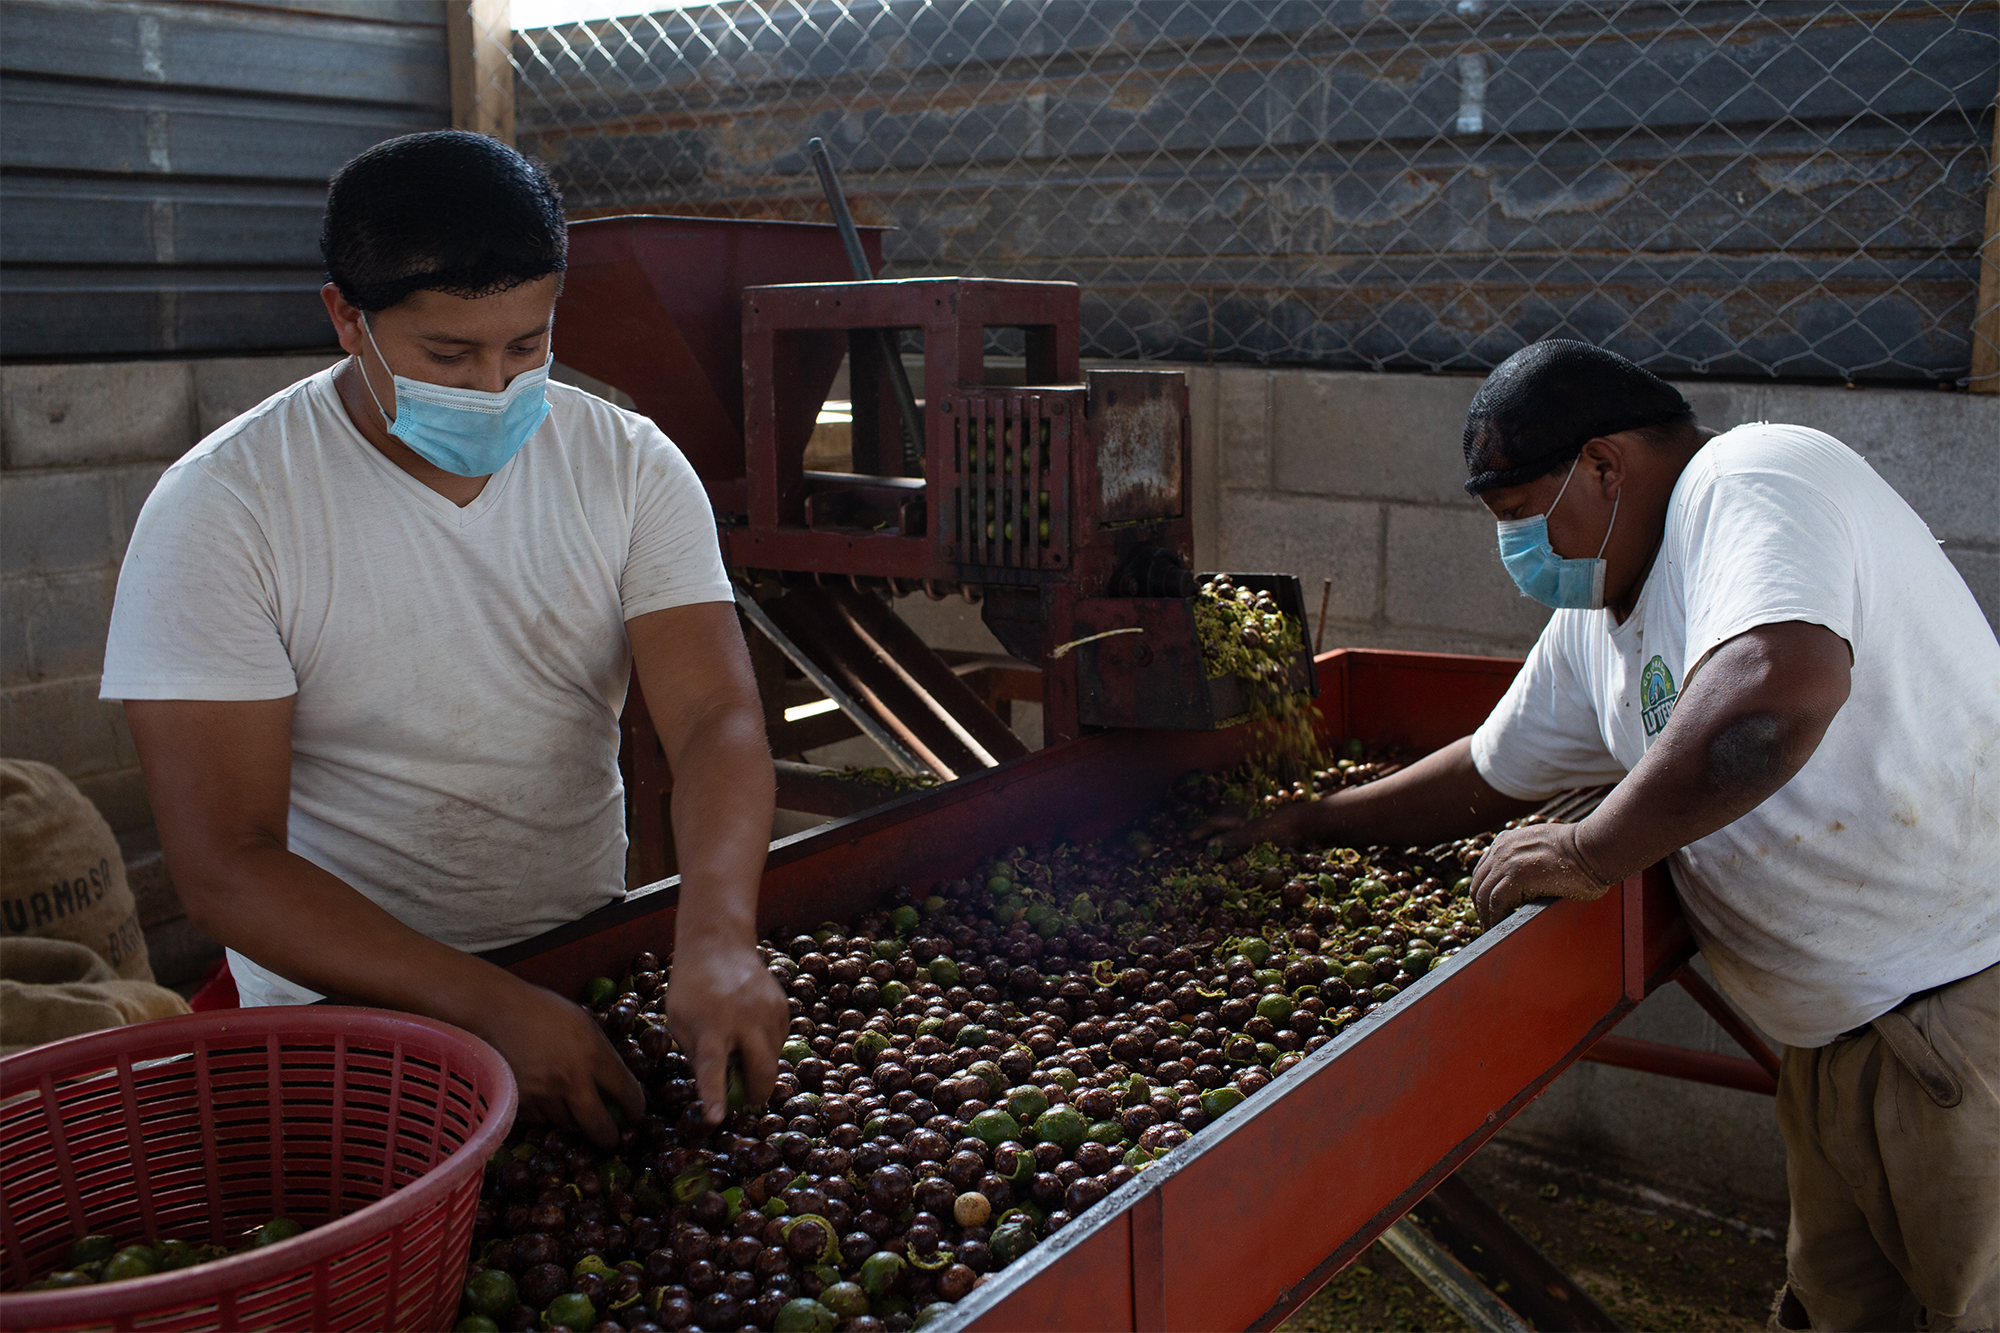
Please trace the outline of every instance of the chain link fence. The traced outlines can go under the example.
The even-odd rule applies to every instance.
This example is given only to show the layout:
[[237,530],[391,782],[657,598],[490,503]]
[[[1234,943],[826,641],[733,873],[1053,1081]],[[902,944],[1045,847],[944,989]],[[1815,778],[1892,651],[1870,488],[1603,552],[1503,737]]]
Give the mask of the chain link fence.
[[951,274],[1076,280],[1082,287],[1087,356],[1439,371],[1486,369],[1535,338],[1566,335],[1611,347],[1664,374],[1964,382],[1981,305],[2000,306],[2000,253],[1979,296],[2000,59],[2000,6],[1978,3],[1798,3],[1431,0],[739,0],[512,34],[517,142],[551,167],[576,217],[638,211],[823,221],[828,216],[803,145],[815,134],[828,140],[860,222],[888,225],[885,277]]

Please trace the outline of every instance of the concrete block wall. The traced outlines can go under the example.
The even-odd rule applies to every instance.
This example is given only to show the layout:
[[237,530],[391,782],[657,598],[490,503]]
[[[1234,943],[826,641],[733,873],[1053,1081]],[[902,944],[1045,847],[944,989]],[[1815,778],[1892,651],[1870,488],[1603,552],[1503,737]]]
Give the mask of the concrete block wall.
[[[1497,560],[1492,518],[1464,491],[1460,446],[1465,412],[1481,381],[1477,376],[1404,376],[1244,367],[1199,367],[1189,375],[1197,432],[1213,439],[1214,568],[1298,573],[1315,617],[1325,577],[1332,577],[1325,645],[1519,655],[1531,646],[1549,612],[1518,594]],[[1824,429],[1863,454],[1928,522],[1992,621],[2000,624],[2000,396],[1920,390],[1700,383],[1682,384],[1704,425],[1720,429],[1763,419]]]
[[1332,578],[1324,638],[1326,646],[1382,647],[1480,653],[1524,652],[1548,616],[1544,608],[1519,596],[1493,555],[1492,518],[1464,493],[1457,445],[1467,407],[1480,382],[1476,377],[1415,377],[1220,366],[1207,375],[1213,389],[1195,402],[1213,411],[1217,493],[1216,564],[1222,569],[1299,574],[1316,627],[1325,578]]
[[152,820],[121,706],[97,700],[104,644],[120,561],[140,508],[166,466],[231,417],[336,359],[325,355],[192,361],[0,366],[0,754],[50,763],[71,777],[121,834],[145,828]]

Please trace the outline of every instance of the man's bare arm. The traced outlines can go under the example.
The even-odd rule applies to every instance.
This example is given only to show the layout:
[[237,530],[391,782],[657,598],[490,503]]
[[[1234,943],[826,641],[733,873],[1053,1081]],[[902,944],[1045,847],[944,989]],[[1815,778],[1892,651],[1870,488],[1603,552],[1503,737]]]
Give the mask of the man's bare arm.
[[212,937],[298,984],[338,999],[436,1017],[476,1033],[497,1047],[515,1069],[526,1110],[559,1123],[576,1123],[601,1142],[616,1136],[599,1094],[614,1097],[635,1117],[643,1112],[642,1092],[580,1007],[406,926],[341,880],[287,849],[293,698],[255,702],[129,701],[126,707],[170,871],[192,921]]
[[1464,737],[1382,779],[1288,806],[1269,817],[1242,825],[1218,839],[1224,849],[1239,849],[1267,840],[1286,844],[1426,846],[1488,830],[1534,809],[1537,803],[1510,798],[1484,782],[1471,759],[1471,737]]
[[752,1102],[762,1102],[773,1085],[787,1021],[785,998],[756,949],[757,894],[773,825],[775,778],[754,677],[733,603],[700,603],[654,612],[627,622],[636,672],[673,775],[671,814],[681,881],[673,967],[668,992],[668,1023],[693,1062],[705,1113],[713,1124],[724,1116],[729,1057],[739,1053]]
[[1545,825],[1511,831],[1495,840],[1474,872],[1474,896],[1486,921],[1495,921],[1533,897],[1559,896],[1590,900],[1614,884],[1740,818],[1784,786],[1810,759],[1849,694],[1852,658],[1848,643],[1825,627],[1803,622],[1786,622],[1753,628],[1716,648],[1682,691],[1667,727],[1635,768],[1591,815],[1576,825]]

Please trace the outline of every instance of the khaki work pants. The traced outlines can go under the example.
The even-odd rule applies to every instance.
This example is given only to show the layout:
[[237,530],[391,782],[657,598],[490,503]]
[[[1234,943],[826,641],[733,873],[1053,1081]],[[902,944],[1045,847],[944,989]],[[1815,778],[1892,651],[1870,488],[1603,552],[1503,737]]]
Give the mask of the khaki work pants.
[[1789,1286],[1818,1330],[1993,1331],[2000,1320],[2000,964],[1910,1001],[1870,1026],[1823,1047],[1783,1050],[1777,1110],[1786,1145],[1791,1211],[1787,1253]]

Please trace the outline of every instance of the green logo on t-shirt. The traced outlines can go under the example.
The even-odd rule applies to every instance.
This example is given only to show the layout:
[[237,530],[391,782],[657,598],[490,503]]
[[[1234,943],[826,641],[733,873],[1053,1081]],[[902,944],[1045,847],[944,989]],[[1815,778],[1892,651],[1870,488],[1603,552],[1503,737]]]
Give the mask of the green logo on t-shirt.
[[1643,725],[1648,738],[1658,735],[1668,722],[1677,698],[1677,693],[1673,679],[1661,656],[1655,655],[1646,664],[1641,674],[1640,691]]

